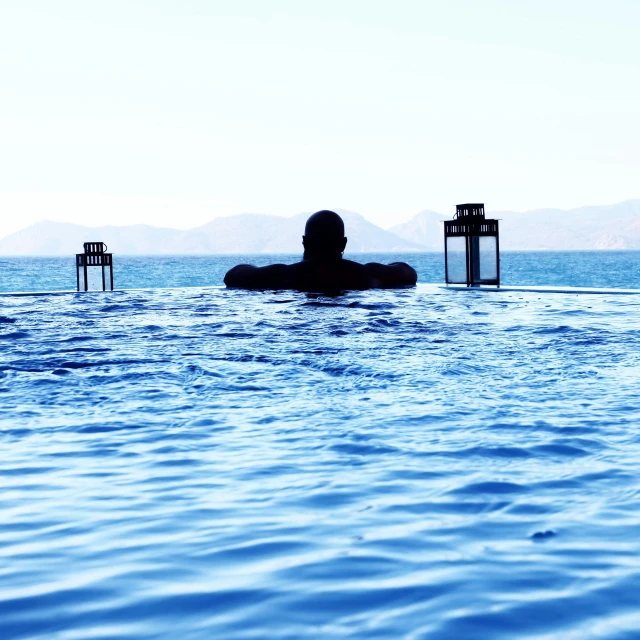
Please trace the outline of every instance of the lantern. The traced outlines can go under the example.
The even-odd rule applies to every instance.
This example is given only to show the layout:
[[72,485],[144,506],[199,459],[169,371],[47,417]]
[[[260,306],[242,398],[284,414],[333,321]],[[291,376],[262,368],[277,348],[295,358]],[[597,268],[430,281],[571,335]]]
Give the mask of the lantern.
[[499,246],[499,235],[498,220],[485,218],[484,203],[469,203],[456,206],[455,219],[444,223],[445,259],[445,279],[447,284],[464,284],[468,286],[489,285],[500,285]]
[[84,253],[76,254],[77,286],[77,291],[102,290],[113,290],[113,262],[111,253],[105,253],[107,245],[101,242],[88,242],[84,244]]

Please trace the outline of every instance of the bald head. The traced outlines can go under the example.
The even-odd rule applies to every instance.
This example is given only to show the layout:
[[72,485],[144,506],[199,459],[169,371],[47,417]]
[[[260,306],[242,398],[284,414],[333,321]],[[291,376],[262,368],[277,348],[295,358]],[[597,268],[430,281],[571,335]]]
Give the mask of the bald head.
[[343,253],[347,240],[344,234],[344,223],[340,216],[333,211],[323,210],[315,213],[308,218],[305,227],[305,233],[303,237],[304,253],[304,259],[339,259]]

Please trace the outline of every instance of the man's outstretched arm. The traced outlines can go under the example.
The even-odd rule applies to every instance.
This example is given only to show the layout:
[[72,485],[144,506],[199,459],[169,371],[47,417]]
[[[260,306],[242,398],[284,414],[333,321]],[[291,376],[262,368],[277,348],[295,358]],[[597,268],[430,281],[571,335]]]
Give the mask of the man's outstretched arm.
[[417,272],[409,264],[402,262],[395,262],[388,265],[384,265],[379,263],[368,263],[365,265],[372,277],[372,286],[375,288],[391,288],[410,285],[415,285],[417,281]]
[[261,267],[245,264],[241,264],[232,268],[225,274],[224,281],[225,285],[230,288],[257,289],[283,288],[288,286],[288,273],[287,265],[282,264],[278,264]]

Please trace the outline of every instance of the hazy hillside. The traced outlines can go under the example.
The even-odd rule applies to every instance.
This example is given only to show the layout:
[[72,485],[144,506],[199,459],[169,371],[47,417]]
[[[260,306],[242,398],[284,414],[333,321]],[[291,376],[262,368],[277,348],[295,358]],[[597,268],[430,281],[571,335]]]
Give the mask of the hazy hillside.
[[42,221],[6,237],[0,241],[0,255],[66,255],[82,252],[82,243],[88,241],[101,241],[106,243],[111,251],[127,254],[163,253],[156,248],[170,245],[184,232],[145,225],[135,225],[124,227],[113,226],[93,228],[73,224]]
[[[301,241],[308,214],[304,213],[290,218],[252,214],[243,214],[215,219],[200,227],[185,231],[141,225],[91,228],[73,224],[44,221],[12,234],[0,241],[0,255],[67,255],[81,252],[83,241],[104,241],[115,254],[165,254],[302,253]],[[348,239],[348,252],[386,252],[419,251],[423,249],[419,244],[399,237],[372,224],[356,213],[338,210],[345,221]]]
[[[171,254],[302,253],[301,238],[308,213],[302,213],[289,218],[252,214],[246,214],[217,218],[202,226],[186,231],[142,225],[91,228],[72,224],[43,221],[0,240],[0,255],[68,255],[81,251],[84,241],[105,241],[112,252],[122,254]],[[488,212],[489,216],[500,218],[501,250],[575,250],[640,249],[640,200],[632,200],[614,205],[589,207],[567,211],[548,209],[520,213],[510,212]],[[345,221],[348,243],[347,252],[391,252],[442,251],[443,220],[453,218],[427,209],[406,222],[385,231],[356,213],[338,209]]]
[[[545,209],[519,213],[488,211],[488,217],[500,218],[500,245],[502,250],[575,250],[640,249],[640,200],[632,200],[613,205],[586,207],[565,211],[557,209]],[[441,250],[443,245],[443,219],[453,219],[453,208],[450,216],[444,216],[432,211],[422,211],[406,223],[394,226],[389,230],[399,236],[419,243],[430,250]]]
[[492,216],[501,219],[501,247],[512,249],[564,249],[568,250],[587,249],[640,249],[640,200],[632,200],[613,205],[586,207],[565,211],[554,209],[535,210],[523,213],[501,212],[493,212]]
[[451,218],[428,209],[417,214],[407,222],[391,227],[389,230],[401,238],[410,239],[417,243],[421,244],[427,250],[435,251],[443,249],[443,232],[444,226],[441,221]]

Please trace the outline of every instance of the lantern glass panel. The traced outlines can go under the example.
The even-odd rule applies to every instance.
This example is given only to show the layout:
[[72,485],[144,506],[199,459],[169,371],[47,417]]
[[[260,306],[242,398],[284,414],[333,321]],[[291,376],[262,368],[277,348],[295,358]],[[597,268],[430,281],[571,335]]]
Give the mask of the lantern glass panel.
[[102,267],[104,274],[105,290],[109,291],[110,290],[112,289],[111,276],[111,271],[109,265],[105,265]]
[[461,236],[453,236],[446,239],[447,245],[447,282],[455,284],[467,284],[467,261],[466,238]]
[[476,252],[477,258],[474,262],[474,271],[473,278],[474,282],[493,281],[497,280],[498,276],[497,249],[497,238],[494,236],[480,236],[472,238]]
[[87,266],[87,273],[88,285],[87,290],[92,291],[98,290],[103,291],[102,272],[102,266]]
[[83,266],[79,266],[77,267],[78,275],[78,290],[81,291],[85,291],[85,287],[84,268]]

